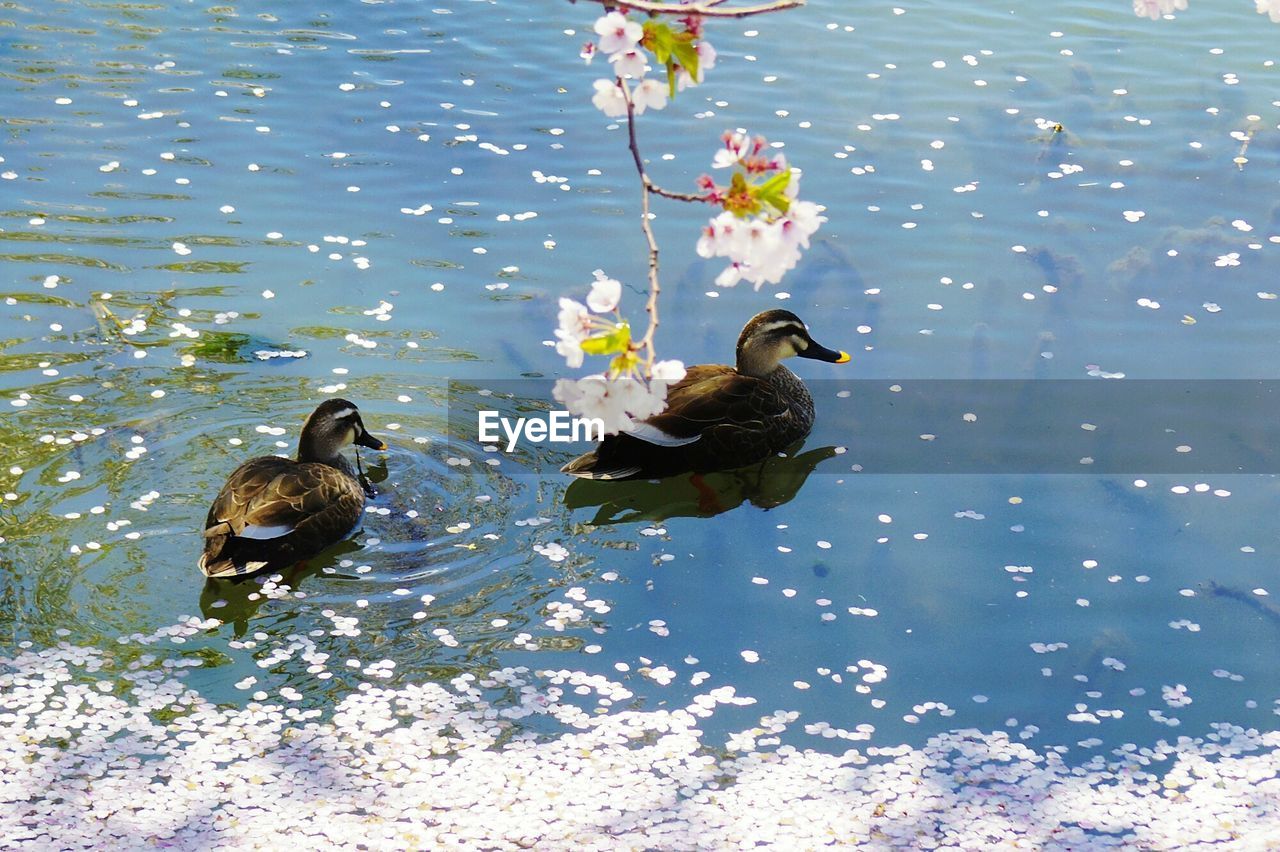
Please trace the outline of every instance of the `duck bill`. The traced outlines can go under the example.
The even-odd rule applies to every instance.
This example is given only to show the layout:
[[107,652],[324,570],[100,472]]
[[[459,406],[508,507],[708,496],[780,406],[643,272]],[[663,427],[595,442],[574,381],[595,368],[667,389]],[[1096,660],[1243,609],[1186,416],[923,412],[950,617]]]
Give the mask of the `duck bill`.
[[354,441],[355,444],[375,450],[386,450],[387,446],[384,442],[376,438],[366,431],[363,431]]
[[808,347],[803,351],[795,353],[801,357],[832,363],[848,363],[851,359],[850,355],[843,351],[832,350],[822,346],[814,341],[810,341]]

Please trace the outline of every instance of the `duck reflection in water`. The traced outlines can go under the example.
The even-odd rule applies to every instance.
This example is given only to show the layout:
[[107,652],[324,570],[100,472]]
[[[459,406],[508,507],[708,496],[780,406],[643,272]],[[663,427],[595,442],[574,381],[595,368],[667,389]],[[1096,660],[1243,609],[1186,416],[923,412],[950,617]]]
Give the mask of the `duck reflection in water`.
[[801,452],[802,440],[784,452],[748,466],[705,474],[689,474],[658,480],[609,481],[577,479],[565,490],[564,503],[569,510],[599,507],[590,523],[597,526],[645,521],[655,522],[674,517],[712,517],[748,503],[767,510],[791,501],[821,462],[838,454],[833,445]]

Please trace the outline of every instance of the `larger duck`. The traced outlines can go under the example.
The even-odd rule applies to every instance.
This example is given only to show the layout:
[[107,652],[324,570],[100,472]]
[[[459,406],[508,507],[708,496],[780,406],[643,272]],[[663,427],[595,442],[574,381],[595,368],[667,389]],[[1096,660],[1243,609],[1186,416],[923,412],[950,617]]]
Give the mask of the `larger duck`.
[[744,327],[737,342],[736,365],[697,365],[688,369],[684,378],[668,388],[667,409],[628,432],[607,436],[597,448],[565,464],[560,471],[579,477],[606,480],[657,478],[688,472],[702,473],[754,464],[807,436],[814,421],[814,402],[801,379],[780,363],[792,355],[832,363],[847,363],[851,357],[845,352],[828,349],[814,341],[804,323],[792,312],[774,309],[757,314]]
[[352,444],[385,451],[387,445],[368,433],[354,404],[344,399],[329,399],[316,408],[303,426],[296,459],[268,456],[254,458],[240,465],[231,475],[210,508],[205,524],[203,552],[197,565],[210,578],[240,577],[307,559],[349,535],[362,516],[366,493],[342,451]]

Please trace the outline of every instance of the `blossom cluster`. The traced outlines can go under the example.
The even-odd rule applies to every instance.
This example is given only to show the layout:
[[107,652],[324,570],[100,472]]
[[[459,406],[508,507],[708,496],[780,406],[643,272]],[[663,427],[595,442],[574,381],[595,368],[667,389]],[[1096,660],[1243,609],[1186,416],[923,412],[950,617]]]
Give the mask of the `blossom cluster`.
[[728,187],[717,185],[711,177],[704,175],[699,182],[709,201],[725,208],[709,222],[697,244],[698,255],[706,258],[725,257],[731,262],[716,278],[716,285],[730,288],[743,279],[758,288],[767,283],[776,283],[797,264],[802,250],[808,248],[810,238],[826,220],[822,206],[812,202],[798,200],[799,171],[789,167],[784,155],[773,153],[764,137],[748,137],[745,133],[731,132],[723,137],[724,144],[712,161],[713,168],[738,167]]
[[570,413],[580,417],[601,419],[605,434],[615,434],[631,431],[643,421],[662,412],[666,406],[666,398],[669,385],[683,378],[685,374],[683,363],[677,360],[655,362],[647,381],[637,373],[622,375],[593,374],[579,379],[558,379],[553,389],[553,395]]
[[[660,111],[674,93],[701,82],[705,71],[713,67],[716,59],[715,49],[701,37],[701,19],[693,15],[682,18],[683,30],[676,31],[664,22],[651,20],[642,25],[616,10],[602,16],[595,22],[594,30],[599,37],[598,43],[585,44],[581,54],[589,63],[598,51],[606,54],[614,72],[614,79],[601,78],[594,82],[593,104],[610,118],[627,115],[629,100],[637,116],[650,108]],[[667,69],[667,84],[645,76],[651,69],[650,54]]]
[[1133,0],[1134,14],[1140,17],[1147,17],[1153,20],[1157,20],[1163,16],[1178,11],[1185,11],[1188,6],[1188,0]]
[[596,270],[586,304],[561,297],[555,348],[571,368],[582,367],[585,354],[612,356],[608,370],[578,379],[559,379],[553,389],[553,396],[575,416],[597,418],[603,421],[606,435],[632,430],[637,423],[664,410],[668,385],[683,378],[686,370],[679,360],[658,361],[645,369],[639,354],[642,345],[632,340],[629,325],[617,313],[622,291],[620,282],[607,276],[602,270]]
[[607,277],[602,270],[595,270],[595,278],[586,305],[570,298],[560,298],[556,347],[557,353],[564,356],[569,367],[577,368],[582,366],[585,352],[584,343],[592,339],[599,339],[624,332],[629,340],[629,327],[621,321],[609,321],[594,314],[616,313],[621,295],[621,285],[619,281]]
[[[1139,17],[1147,17],[1154,21],[1178,11],[1185,11],[1188,7],[1188,0],[1133,0],[1134,13]],[[1257,13],[1267,15],[1272,23],[1280,23],[1280,0],[1254,0]]]

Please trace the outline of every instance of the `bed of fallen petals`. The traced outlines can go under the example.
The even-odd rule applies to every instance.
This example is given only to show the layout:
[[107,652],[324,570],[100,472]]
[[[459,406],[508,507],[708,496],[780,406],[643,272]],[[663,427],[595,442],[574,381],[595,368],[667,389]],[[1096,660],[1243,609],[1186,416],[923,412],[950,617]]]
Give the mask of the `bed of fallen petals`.
[[[834,753],[784,743],[800,714],[778,710],[718,743],[699,728],[725,705],[754,705],[731,687],[713,688],[675,709],[627,710],[585,706],[594,698],[626,699],[626,686],[591,673],[510,668],[436,684],[361,685],[328,711],[304,708],[296,688],[278,688],[275,698],[236,706],[212,704],[183,681],[197,661],[144,655],[125,664],[102,651],[63,644],[0,661],[0,835],[24,849],[153,848],[272,848],[302,842],[341,848],[731,848],[760,844],[789,849],[868,842],[880,847],[1076,849],[1108,847],[1182,849],[1211,844],[1258,849],[1280,841],[1280,736],[1221,723],[1205,737],[1123,747],[1081,763],[1065,758],[1066,747],[1033,747],[1001,733],[960,730],[931,737],[923,747],[870,747]],[[827,736],[821,724],[806,733]]]

